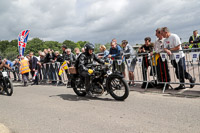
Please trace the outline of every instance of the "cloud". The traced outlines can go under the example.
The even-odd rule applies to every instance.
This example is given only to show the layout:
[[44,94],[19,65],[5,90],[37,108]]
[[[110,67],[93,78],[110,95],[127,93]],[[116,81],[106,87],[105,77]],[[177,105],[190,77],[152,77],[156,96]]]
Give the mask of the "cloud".
[[109,42],[112,38],[116,38],[119,42],[124,39],[126,39],[133,44],[138,43],[144,43],[143,40],[146,36],[150,36],[155,41],[155,29],[159,27],[168,26],[171,32],[178,34],[184,41],[188,41],[189,37],[195,29],[199,30],[200,23],[199,13],[200,15],[199,5],[200,7],[200,1],[196,0],[186,1],[188,0],[179,0],[175,1],[169,0],[151,0],[147,1],[143,0],[70,0],[58,0],[60,1],[52,0],[12,0],[1,0],[0,5],[0,25],[1,23],[0,32],[1,30],[0,36],[1,40],[10,40],[15,39],[21,30],[30,29],[30,37],[38,37],[45,40],[53,40],[61,42],[65,40],[70,40],[74,41],[85,40],[95,43],[104,43]]

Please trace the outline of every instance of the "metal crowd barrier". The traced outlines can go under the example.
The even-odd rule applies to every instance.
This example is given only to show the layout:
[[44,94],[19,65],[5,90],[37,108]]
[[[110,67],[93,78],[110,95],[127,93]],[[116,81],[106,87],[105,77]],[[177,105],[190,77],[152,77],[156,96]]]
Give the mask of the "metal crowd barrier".
[[147,89],[149,84],[153,87],[156,81],[155,74],[156,76],[156,71],[153,66],[153,63],[150,57],[150,54],[148,53],[141,53],[137,55],[137,60],[134,72],[134,82],[138,82],[144,84],[145,91]]
[[[149,69],[145,69],[145,72],[143,71],[144,69],[142,68],[148,68],[152,66],[152,62],[148,62],[148,66],[145,66],[144,62],[143,64],[143,56],[147,56],[148,61],[151,61],[148,59],[150,59],[148,55],[150,54],[146,53],[142,53],[137,55],[137,63],[134,65],[136,65],[134,71],[134,82],[139,83],[146,83],[145,88],[146,89],[148,85],[149,84],[153,82],[151,81],[155,81],[155,76],[152,77],[151,75],[155,75],[155,72]],[[118,68],[121,67],[122,63],[125,63],[125,69],[123,69],[123,73],[124,72],[126,73],[126,77],[125,77],[127,82],[132,81],[128,79],[129,75],[128,77],[128,65],[132,65],[131,64],[133,58],[129,58],[123,61],[122,59],[113,59],[115,60],[109,59],[109,63],[113,65],[114,65],[114,61],[118,66]],[[114,71],[119,71],[116,69],[116,68],[112,70]],[[145,75],[145,79],[143,79],[144,77]],[[126,55],[125,53],[124,55]]]
[[[67,85],[69,78],[68,80],[67,74],[69,74],[68,70],[65,71],[67,72],[63,72],[61,76],[58,75],[60,68],[60,66],[63,64],[60,62],[56,62],[54,63],[44,63],[43,62],[42,67],[39,67],[38,65],[39,70],[38,68],[37,73],[39,83],[44,84],[42,83],[49,84],[53,82],[55,82],[55,85],[58,85],[59,82],[67,83],[65,84]],[[12,71],[8,71],[8,74],[13,81],[14,77],[14,73],[16,73],[16,79],[20,79],[22,82],[23,78],[22,80],[22,76],[20,73],[18,77],[18,74],[19,72],[14,69]],[[29,74],[29,79],[32,79],[32,77],[30,73]]]
[[[173,66],[169,57],[166,53],[160,53],[162,60],[164,60],[164,57],[167,62],[167,64],[169,67],[169,73],[171,81],[169,82],[157,82],[165,85],[163,89],[163,93],[164,93],[166,85],[176,84],[193,85],[200,85],[200,73],[199,68],[200,64],[199,60],[200,54],[200,49],[183,49],[185,50],[176,51],[178,52],[173,52],[175,59],[175,61],[177,64],[180,63],[183,65],[185,64],[185,70],[183,69],[181,70],[182,67],[177,66],[177,74],[176,76],[176,70]],[[194,83],[190,83],[188,79],[184,78],[187,77],[187,76],[184,71],[185,71],[189,74],[194,78],[196,79],[196,82]],[[185,55],[185,62],[184,64],[184,60],[181,60],[181,56],[180,51],[183,51]],[[184,73],[182,74],[183,76],[185,81],[184,83],[180,81],[180,78],[178,78],[179,77],[181,76],[180,73]],[[156,78],[158,79],[158,77],[156,74]]]
[[[147,89],[148,84],[153,82],[154,84],[155,82],[158,84],[164,84],[163,90],[163,94],[166,88],[166,85],[169,85],[171,88],[171,84],[175,84],[194,85],[200,85],[200,73],[199,68],[200,64],[199,61],[200,53],[197,51],[200,51],[200,49],[187,49],[185,50],[180,50],[184,52],[185,56],[185,63],[183,59],[181,59],[181,56],[180,51],[175,52],[171,53],[174,55],[176,64],[180,63],[184,65],[185,64],[185,70],[181,68],[183,68],[178,65],[177,66],[177,70],[173,67],[173,66],[170,59],[169,58],[169,57],[166,52],[165,54],[164,52],[159,54],[160,57],[156,58],[156,56],[154,53],[153,57],[151,57],[149,56],[151,55],[146,53],[146,56],[148,55],[148,58],[150,61],[147,72],[147,79],[145,80],[144,81],[141,77],[141,72],[142,74],[145,70],[144,71],[143,57],[145,54],[138,54],[137,60],[138,59],[135,71],[134,70],[135,82],[147,82],[145,89]],[[189,80],[187,80],[184,78],[188,76],[184,74],[186,69],[187,74],[188,72],[194,79],[195,77],[196,81],[195,83],[190,83]],[[183,75],[185,82],[181,82],[179,77],[181,76],[180,73],[184,73],[181,75]],[[177,75],[176,74],[176,70],[177,72]]]
[[[57,82],[64,82],[62,83],[68,82],[68,80],[67,75],[68,71],[67,69],[65,73],[64,71],[61,76],[58,75],[60,68],[60,66],[63,64],[60,62],[57,62],[53,63],[43,63],[41,69],[40,67],[41,71],[42,78],[45,82],[46,79],[47,83],[55,82],[59,83]],[[39,77],[40,79],[40,76]]]
[[[192,77],[196,79],[196,83],[190,83],[189,80],[185,79],[185,75],[187,77],[185,74],[184,69],[181,70],[181,66],[180,68],[177,64],[177,70],[173,67],[173,66],[169,57],[165,52],[160,53],[156,55],[154,53],[154,55],[150,57],[150,53],[141,53],[137,54],[137,61],[134,72],[134,82],[137,83],[144,83],[145,87],[144,86],[145,90],[148,88],[149,84],[156,87],[157,84],[162,84],[163,86],[163,94],[165,90],[167,85],[168,85],[172,88],[174,88],[170,85],[174,84],[178,84],[177,85],[181,84],[188,85],[200,85],[200,68],[199,70],[200,64],[200,49],[196,48],[197,49],[187,49],[181,50],[185,53],[185,63],[182,62],[184,62],[181,58],[180,51],[173,52],[172,53],[175,57],[175,61],[178,65],[178,63],[185,64],[185,68],[186,72],[190,74]],[[180,81],[180,73],[184,73],[182,75],[184,78],[184,83]],[[113,61],[110,60],[112,65]],[[177,71],[177,75],[176,76],[176,71]],[[121,65],[120,63],[117,65]],[[125,61],[128,62],[128,60]],[[116,60],[119,61],[121,60]],[[128,79],[127,82],[129,81]]]
[[[134,74],[134,82],[137,83],[144,83],[145,87],[144,87],[146,91],[148,85],[151,84],[152,84],[152,87],[154,83],[155,85],[156,77],[153,75],[157,75],[154,73],[156,73],[154,69],[151,69],[153,65],[152,60],[150,58],[149,53],[139,53],[141,54],[137,54],[137,61],[135,65]],[[125,60],[126,69],[123,71],[126,72],[127,70],[126,77],[127,82],[132,81],[128,79],[128,65],[131,65],[132,59],[133,58],[129,58]],[[114,64],[113,63],[115,60],[119,66],[120,66],[122,62],[123,61],[119,59],[115,59],[113,60],[109,60],[110,64]]]

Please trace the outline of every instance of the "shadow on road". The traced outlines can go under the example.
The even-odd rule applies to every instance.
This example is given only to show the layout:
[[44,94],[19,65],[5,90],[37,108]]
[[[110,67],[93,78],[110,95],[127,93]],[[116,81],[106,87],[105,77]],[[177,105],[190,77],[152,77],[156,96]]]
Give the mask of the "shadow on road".
[[[167,96],[175,97],[186,98],[200,98],[200,91],[192,90],[186,90],[182,92],[177,91],[172,93],[166,93],[170,95]],[[166,96],[168,95],[163,95]]]
[[19,85],[13,85],[13,87],[24,87],[24,85],[20,84],[21,85],[17,84]]
[[186,88],[188,89],[182,90],[176,90],[170,89],[165,91],[165,93],[162,93],[162,89],[148,88],[147,90],[139,88],[131,88],[130,91],[135,91],[140,93],[143,94],[151,93],[162,94],[163,96],[170,97],[186,98],[200,98],[200,89],[199,91],[197,90],[188,90],[189,87]]
[[116,100],[108,98],[93,97],[86,96],[84,97],[80,97],[74,94],[75,95],[69,94],[59,94],[61,95],[57,95],[49,96],[50,97],[59,97],[63,99],[63,100],[74,101],[86,101],[95,100],[110,101],[116,101]]
[[4,96],[8,96],[6,93],[0,92],[0,95]]

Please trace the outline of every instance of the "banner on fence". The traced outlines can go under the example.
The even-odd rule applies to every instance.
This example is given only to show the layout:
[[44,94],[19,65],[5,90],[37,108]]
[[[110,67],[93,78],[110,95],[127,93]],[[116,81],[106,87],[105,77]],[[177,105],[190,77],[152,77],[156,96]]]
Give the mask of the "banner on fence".
[[133,59],[126,59],[127,65],[130,67],[132,60]]
[[113,60],[109,60],[109,64],[113,64]]
[[167,53],[160,53],[161,58],[163,62],[167,59]]
[[197,61],[199,56],[199,52],[191,52],[190,55],[193,62],[196,62]]
[[121,65],[122,64],[122,60],[117,60],[118,65]]
[[137,57],[138,63],[141,67],[142,63],[143,57],[141,56],[139,57]]
[[176,63],[178,63],[181,57],[180,53],[173,53],[176,61]]

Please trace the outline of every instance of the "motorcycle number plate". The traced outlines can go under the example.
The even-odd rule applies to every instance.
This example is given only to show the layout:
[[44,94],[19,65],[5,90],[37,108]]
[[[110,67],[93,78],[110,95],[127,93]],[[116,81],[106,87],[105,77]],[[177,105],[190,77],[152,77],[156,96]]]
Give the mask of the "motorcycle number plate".
[[112,74],[112,71],[109,70],[108,72],[107,70],[107,74],[110,75]]
[[3,77],[7,77],[8,76],[7,72],[2,72]]

